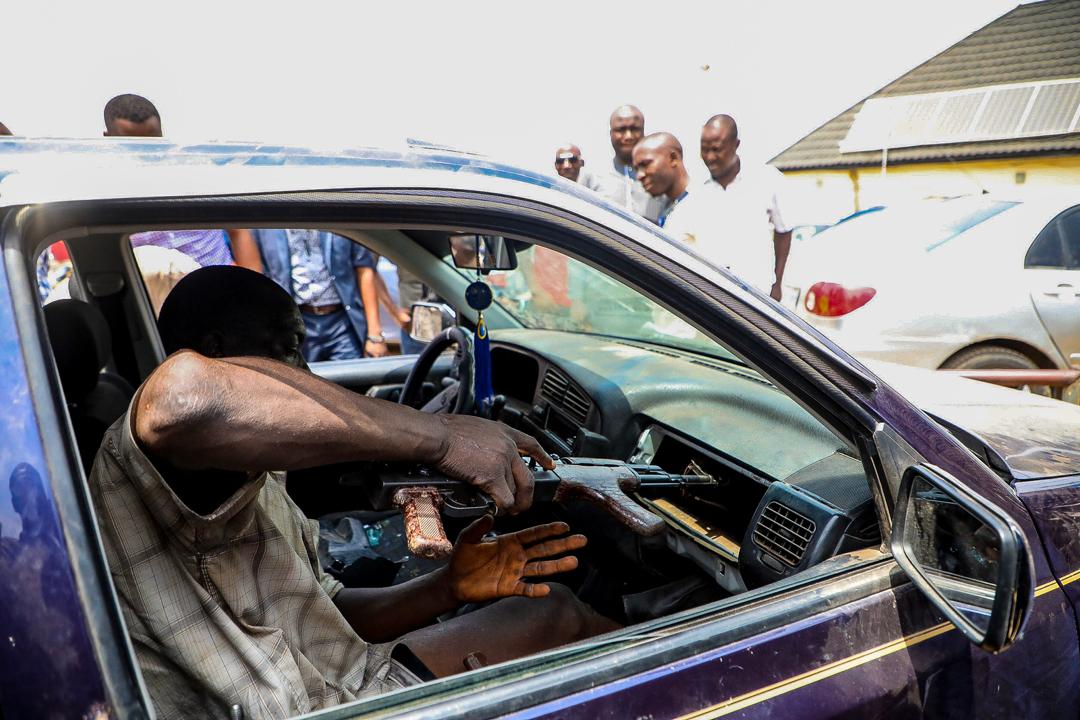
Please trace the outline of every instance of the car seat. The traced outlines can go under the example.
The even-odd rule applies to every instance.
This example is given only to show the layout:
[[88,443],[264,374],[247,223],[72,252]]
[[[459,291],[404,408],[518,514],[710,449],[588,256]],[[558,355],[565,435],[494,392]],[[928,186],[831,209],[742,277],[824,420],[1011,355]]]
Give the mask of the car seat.
[[104,315],[93,305],[73,299],[62,299],[47,304],[44,308],[47,329],[84,470],[88,475],[104,435],[109,426],[126,411],[135,392],[130,384],[120,376],[104,370],[111,362],[111,334]]

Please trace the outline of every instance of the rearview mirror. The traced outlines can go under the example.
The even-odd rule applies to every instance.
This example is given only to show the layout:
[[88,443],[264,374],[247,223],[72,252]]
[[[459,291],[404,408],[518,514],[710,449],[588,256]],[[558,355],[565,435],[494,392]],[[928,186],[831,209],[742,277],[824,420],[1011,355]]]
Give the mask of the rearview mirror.
[[410,310],[411,314],[410,337],[422,343],[428,343],[437,336],[447,327],[456,324],[456,312],[446,304],[430,302],[417,302],[412,305]]
[[1032,561],[1025,537],[1014,521],[998,508],[973,494],[939,469],[918,464],[907,469],[901,481],[891,545],[895,559],[919,589],[965,636],[985,650],[999,653],[1014,642],[1030,609],[1034,594]]
[[484,271],[497,270],[514,270],[517,266],[517,259],[513,247],[501,236],[466,234],[449,236],[450,250],[455,266],[462,269],[471,269]]

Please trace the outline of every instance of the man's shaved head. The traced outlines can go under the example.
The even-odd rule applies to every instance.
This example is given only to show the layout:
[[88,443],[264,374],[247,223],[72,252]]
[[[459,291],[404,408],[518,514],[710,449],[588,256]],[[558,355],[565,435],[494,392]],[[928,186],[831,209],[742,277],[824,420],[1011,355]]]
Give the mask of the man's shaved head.
[[738,173],[740,163],[737,151],[740,144],[737,124],[730,115],[718,114],[711,117],[705,124],[701,133],[701,159],[707,167],[713,180],[726,187]]
[[646,136],[635,147],[632,154],[633,166],[637,173],[638,179],[649,193],[655,197],[665,195],[670,200],[676,200],[686,190],[689,180],[683,161],[683,147],[675,136],[666,132],[659,132]]
[[649,135],[642,140],[640,145],[645,148],[665,150],[671,151],[677,153],[680,158],[683,156],[683,148],[679,140],[672,134],[665,132],[657,132]]
[[718,114],[709,118],[705,123],[705,127],[711,126],[723,131],[727,135],[738,139],[738,129],[736,121],[732,116],[725,114]]
[[640,109],[632,105],[624,105],[615,109],[612,113],[609,120],[609,130],[611,142],[617,158],[623,165],[630,165],[632,161],[632,154],[634,146],[639,142],[644,134],[645,123],[644,116]]
[[163,346],[168,354],[184,349],[191,349],[209,357],[259,356],[303,366],[299,350],[305,334],[304,326],[297,307],[288,292],[263,274],[235,266],[211,266],[198,269],[185,276],[166,297],[161,309],[158,324]]
[[162,137],[160,116],[154,104],[144,97],[133,94],[123,94],[110,99],[104,108],[105,136]]
[[635,118],[639,120],[644,124],[644,115],[640,109],[633,105],[628,104],[620,106],[613,111],[609,119],[609,124],[613,124],[617,119],[630,118]]

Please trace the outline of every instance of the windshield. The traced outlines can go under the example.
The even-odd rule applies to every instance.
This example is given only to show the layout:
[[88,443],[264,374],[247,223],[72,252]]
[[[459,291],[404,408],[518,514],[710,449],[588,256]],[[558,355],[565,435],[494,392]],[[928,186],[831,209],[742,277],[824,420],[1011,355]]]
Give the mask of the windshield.
[[[492,271],[484,278],[493,291],[495,301],[527,328],[596,334],[666,346],[738,361],[734,356],[690,325],[644,296],[600,271],[548,248],[530,246],[517,252],[518,268],[510,271]],[[458,269],[469,278],[475,273]]]
[[891,248],[903,246],[928,252],[941,246],[981,223],[1019,204],[1020,203],[992,200],[984,196],[951,199],[927,200],[913,204],[893,206],[871,211],[846,220],[814,236],[808,243],[832,243],[853,240],[861,244],[871,243]]

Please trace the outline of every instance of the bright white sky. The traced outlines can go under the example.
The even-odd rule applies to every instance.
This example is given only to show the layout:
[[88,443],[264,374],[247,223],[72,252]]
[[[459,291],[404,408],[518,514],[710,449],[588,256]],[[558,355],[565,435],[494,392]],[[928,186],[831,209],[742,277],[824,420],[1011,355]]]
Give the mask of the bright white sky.
[[569,139],[582,147],[586,160],[599,164],[611,155],[606,122],[613,107],[633,102],[645,111],[648,131],[671,130],[686,144],[691,172],[706,172],[695,160],[699,128],[708,115],[726,111],[739,121],[745,157],[765,160],[850,105],[1014,7],[1017,0],[821,0],[725,0],[721,2],[603,2],[596,0],[521,2],[256,2],[188,0],[182,3],[3,0],[4,41],[0,44],[0,120],[18,134],[30,136],[100,136],[103,104],[116,93],[133,92],[148,96],[162,113],[165,136],[179,141],[241,139],[333,146],[391,144],[410,136],[482,152],[549,172],[555,146]]

